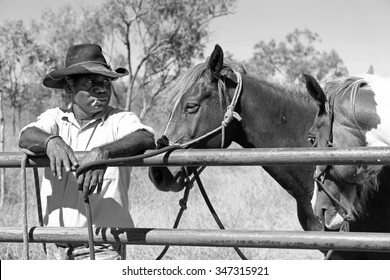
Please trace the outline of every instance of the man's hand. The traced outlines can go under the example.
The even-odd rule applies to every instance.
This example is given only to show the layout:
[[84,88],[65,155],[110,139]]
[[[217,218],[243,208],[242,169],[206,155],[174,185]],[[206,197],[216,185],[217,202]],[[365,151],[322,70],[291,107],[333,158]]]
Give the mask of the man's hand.
[[[88,196],[92,194],[97,187],[97,193],[101,192],[102,185],[103,183],[103,179],[107,166],[96,166],[83,172],[77,177],[78,190],[83,192],[84,201]],[[108,155],[104,149],[97,147],[89,151],[80,161],[80,165],[90,162],[107,159]]]
[[75,156],[73,151],[71,147],[65,143],[61,137],[55,137],[50,139],[47,143],[46,149],[46,153],[50,161],[50,167],[52,172],[54,176],[57,176],[58,180],[62,180],[62,168],[63,166],[66,172],[70,172],[76,170],[79,164],[77,159]]

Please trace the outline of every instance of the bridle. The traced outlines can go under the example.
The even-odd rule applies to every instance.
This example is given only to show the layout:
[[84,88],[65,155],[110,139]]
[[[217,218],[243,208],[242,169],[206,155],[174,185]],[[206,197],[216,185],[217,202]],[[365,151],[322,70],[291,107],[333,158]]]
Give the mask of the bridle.
[[[339,230],[340,232],[344,231],[348,232],[350,227],[349,223],[352,219],[344,213],[348,213],[348,209],[343,205],[339,199],[335,198],[325,186],[324,181],[325,183],[326,175],[334,167],[331,165],[327,165],[321,172],[317,172],[317,168],[313,178],[319,190],[322,190],[328,197],[331,201],[344,211],[343,213],[338,212],[344,220]],[[327,139],[325,139],[327,148],[331,148],[334,147],[333,140],[333,135],[334,113],[334,103],[335,98],[332,98],[332,106],[329,101],[327,111],[329,115],[329,124],[330,122],[329,133]],[[334,251],[330,249],[325,256],[325,260],[329,260]],[[338,173],[334,168],[333,171],[341,182],[347,183]]]
[[[328,165],[320,172],[315,172],[314,176],[314,180],[318,187],[320,189],[325,192],[325,193],[333,203],[337,204],[345,213],[349,213],[348,212],[347,208],[336,198],[327,190],[324,184],[326,177],[327,173],[329,173],[331,169],[336,176],[339,181],[345,184],[351,184],[351,182],[346,181],[333,167],[332,165]],[[325,140],[327,149],[334,147],[333,138],[334,113],[335,96],[334,98],[330,98],[329,102],[326,103],[328,107],[326,110],[329,116],[329,135]],[[352,219],[348,217],[343,213],[338,213],[343,217],[345,221],[349,221]]]
[[[221,144],[221,148],[224,148],[225,144],[225,129],[235,118],[238,122],[242,120],[241,116],[234,110],[240,97],[242,89],[242,78],[239,72],[233,70],[233,71],[237,78],[237,85],[230,104],[227,108],[220,126],[214,129],[209,132],[202,135],[185,143],[177,144],[179,143],[170,143],[168,139],[163,135],[158,141],[163,145],[164,141],[166,144],[166,146],[171,145],[177,145],[181,148],[191,148],[195,144],[207,138],[216,134],[221,131],[222,137]],[[218,87],[221,92],[223,90],[220,84],[221,80],[218,80]]]
[[[214,137],[220,130],[222,135],[221,148],[224,148],[225,144],[225,128],[235,119],[241,121],[241,116],[234,110],[241,94],[242,88],[242,78],[240,73],[233,70],[237,78],[237,85],[232,99],[229,106],[227,108],[220,126],[188,142],[179,144],[175,143],[171,145],[168,144],[169,142],[168,138],[164,135],[159,139],[157,140],[158,148],[171,147],[176,147],[182,149],[189,149],[197,143],[209,137]],[[199,175],[207,167],[202,165],[199,169],[192,167],[184,167],[185,175],[185,180],[184,187],[185,189],[183,198],[179,201],[180,207],[181,207],[174,225],[176,229],[178,225],[183,212],[186,208],[186,203],[188,198],[189,192],[193,185],[193,182],[196,181],[203,197],[213,217],[220,229],[225,229],[210,201],[204,188]],[[238,247],[234,247],[234,249],[243,260],[247,260],[246,256],[242,252]],[[166,246],[157,258],[158,261],[163,257],[170,246]],[[218,84],[219,91],[223,90],[219,79]],[[190,172],[194,175],[192,179],[190,179]]]

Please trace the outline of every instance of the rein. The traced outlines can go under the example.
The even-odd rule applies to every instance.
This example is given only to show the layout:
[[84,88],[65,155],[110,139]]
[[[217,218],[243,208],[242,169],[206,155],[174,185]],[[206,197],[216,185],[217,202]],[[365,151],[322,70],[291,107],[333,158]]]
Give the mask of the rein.
[[[238,113],[234,111],[236,105],[240,96],[242,88],[242,80],[241,76],[239,72],[234,71],[237,77],[238,82],[231,103],[228,107],[220,126],[207,133],[188,142],[180,144],[176,143],[171,144],[160,149],[152,151],[150,153],[127,157],[120,157],[109,159],[102,160],[98,160],[91,162],[86,163],[79,166],[76,171],[76,178],[81,173],[93,167],[109,165],[110,164],[116,164],[125,165],[125,163],[129,163],[158,155],[166,152],[170,152],[177,149],[181,149],[190,148],[190,146],[222,130],[222,141],[221,148],[223,148],[225,143],[225,128],[236,118],[239,122],[242,119]],[[161,138],[157,141],[168,142]]]
[[[314,178],[314,179],[316,183],[319,188],[320,189],[325,192],[325,193],[330,199],[333,202],[343,210],[347,213],[348,213],[348,209],[343,205],[342,205],[340,201],[333,196],[325,187],[324,185],[325,177],[325,172],[332,166],[328,165],[319,175]],[[343,213],[338,213],[345,219],[343,220],[349,221],[350,219]]]

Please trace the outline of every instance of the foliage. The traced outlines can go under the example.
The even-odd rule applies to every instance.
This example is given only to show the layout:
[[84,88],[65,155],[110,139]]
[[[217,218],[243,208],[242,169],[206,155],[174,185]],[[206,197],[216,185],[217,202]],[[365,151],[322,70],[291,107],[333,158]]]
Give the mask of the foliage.
[[46,92],[42,92],[35,89],[39,86],[41,79],[41,73],[45,66],[46,53],[40,44],[35,38],[35,32],[24,25],[23,20],[11,20],[5,22],[0,28],[0,77],[1,81],[0,86],[0,90],[5,94],[8,104],[20,114],[22,109],[28,109],[33,110],[40,106],[45,99],[43,98]]
[[[37,39],[41,44],[42,49],[45,50],[46,58],[46,70],[53,68],[59,68],[64,67],[65,55],[69,46],[81,43],[91,43],[102,44],[104,40],[105,35],[103,31],[103,27],[99,25],[94,13],[93,9],[87,6],[81,6],[75,7],[66,3],[56,11],[49,9],[43,12],[40,21],[34,21],[32,27],[35,31]],[[55,97],[59,102],[55,105],[65,107],[69,101],[67,96],[62,94],[62,90],[51,90],[56,95]],[[43,71],[41,78],[45,75]]]
[[144,0],[116,0],[112,1],[106,0],[103,5],[103,9],[95,10],[101,20],[100,25],[105,26],[106,30],[105,34],[118,37],[125,47],[124,56],[130,72],[124,109],[137,111],[142,119],[152,107],[156,100],[181,73],[183,69],[188,68],[194,58],[203,57],[203,48],[208,35],[208,23],[214,18],[229,14],[236,0],[190,1],[192,0],[176,1],[162,0],[158,1]]
[[308,29],[302,30],[295,29],[293,32],[287,34],[284,41],[278,43],[273,39],[267,43],[263,41],[258,42],[255,46],[253,56],[245,64],[249,71],[256,73],[262,77],[266,78],[283,77],[287,82],[294,83],[298,83],[302,78],[302,73],[309,73],[315,76],[319,81],[323,81],[331,77],[336,78],[348,75],[348,72],[341,59],[335,50],[331,50],[330,52],[320,51],[316,48],[316,43],[319,43],[320,37]]

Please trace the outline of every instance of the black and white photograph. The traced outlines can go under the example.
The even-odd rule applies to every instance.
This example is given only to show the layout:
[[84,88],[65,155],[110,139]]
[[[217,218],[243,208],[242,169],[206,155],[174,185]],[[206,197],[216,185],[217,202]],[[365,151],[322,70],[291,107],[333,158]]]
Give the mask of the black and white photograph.
[[372,277],[385,272],[390,257],[390,0],[94,0],[0,0],[0,256],[3,279],[39,275],[41,279],[67,279],[72,276],[148,279],[217,279],[288,278],[310,279],[327,277]]

